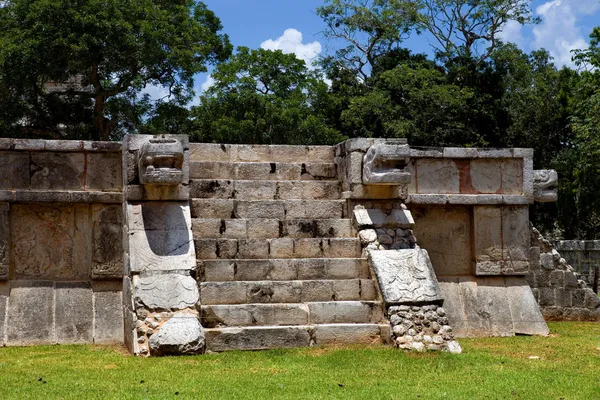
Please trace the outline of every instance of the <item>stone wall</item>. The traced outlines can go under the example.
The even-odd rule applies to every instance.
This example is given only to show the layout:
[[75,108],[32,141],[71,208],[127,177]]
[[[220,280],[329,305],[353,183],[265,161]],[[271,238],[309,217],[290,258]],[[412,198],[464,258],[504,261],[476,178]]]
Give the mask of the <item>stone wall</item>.
[[119,143],[0,139],[0,342],[4,345],[68,343],[98,343],[121,342],[123,335],[121,285],[123,264],[122,237],[122,210],[121,147]]
[[544,316],[548,320],[568,320],[583,321],[587,320],[596,321],[600,320],[600,298],[588,287],[586,283],[559,252],[553,248],[551,242],[545,239],[536,229],[531,227],[531,268],[527,278]]
[[579,278],[586,282],[587,286],[593,287],[596,272],[600,266],[600,240],[594,240],[584,241],[576,240],[562,240],[553,242],[553,246],[562,256],[573,269],[580,275]]

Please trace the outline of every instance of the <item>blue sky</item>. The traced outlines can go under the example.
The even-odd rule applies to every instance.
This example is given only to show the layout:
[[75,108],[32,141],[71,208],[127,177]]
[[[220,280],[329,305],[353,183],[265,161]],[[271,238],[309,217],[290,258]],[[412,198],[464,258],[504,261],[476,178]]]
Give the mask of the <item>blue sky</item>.
[[[324,29],[324,25],[315,12],[316,7],[324,4],[324,0],[203,0],[207,5],[222,21],[223,31],[229,35],[233,46],[262,47],[293,53],[309,62],[315,57],[332,51],[334,44],[327,41],[320,32]],[[600,26],[600,0],[534,0],[531,4],[534,15],[542,18],[540,25],[523,27],[516,23],[509,23],[504,30],[504,40],[516,43],[526,52],[543,47],[550,51],[557,65],[572,65],[570,58],[570,50],[587,46],[589,34],[594,26]],[[404,45],[415,52],[430,52],[431,47],[426,36],[417,36],[409,39]],[[210,74],[199,74],[196,80],[196,92],[200,93],[203,87],[210,85]]]

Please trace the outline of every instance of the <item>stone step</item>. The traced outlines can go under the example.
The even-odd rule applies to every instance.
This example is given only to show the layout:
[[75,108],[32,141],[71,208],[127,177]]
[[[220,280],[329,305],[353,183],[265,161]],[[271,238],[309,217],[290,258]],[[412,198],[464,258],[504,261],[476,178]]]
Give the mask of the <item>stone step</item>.
[[336,164],[332,162],[328,163],[293,163],[271,162],[242,162],[238,163],[222,162],[190,162],[190,179],[219,179],[242,180],[273,180],[277,181],[314,180],[337,180]]
[[210,328],[205,330],[205,334],[208,351],[245,350],[259,350],[281,348],[302,347],[318,345],[339,345],[362,344],[369,345],[387,343],[389,334],[385,325],[371,324],[321,324],[319,325],[285,326],[272,327],[272,326],[225,328]]
[[336,180],[287,180],[283,181],[267,180],[246,180],[204,179],[197,179],[190,181],[190,198],[237,199],[241,199],[250,201],[261,200],[335,200],[341,198],[341,183]]
[[319,302],[288,304],[253,304],[231,305],[205,305],[201,307],[201,321],[203,326],[208,328],[219,327],[266,326],[322,324],[357,323],[379,323],[384,322],[382,302],[341,301],[337,302]]
[[298,239],[286,238],[274,238],[272,239],[195,239],[196,258],[200,260],[221,259],[269,259],[302,258],[356,258],[361,256],[362,249],[360,239],[356,238],[302,238]]
[[334,159],[334,146],[315,146],[281,145],[213,144],[203,143],[190,143],[190,162],[205,162],[209,161],[228,162],[294,162],[317,163],[331,163]]
[[239,218],[244,219],[340,219],[346,217],[345,200],[277,200],[249,201],[229,199],[192,199],[191,204],[191,217],[196,218],[229,219]]
[[194,239],[212,238],[235,239],[257,239],[292,238],[296,239],[305,238],[355,238],[356,234],[354,230],[350,219],[301,219],[295,220],[259,219],[227,219],[195,218],[191,220]]
[[292,303],[338,301],[372,301],[377,299],[377,293],[373,280],[369,279],[345,279],[341,280],[301,280],[279,281],[241,281],[219,282],[200,282],[200,301],[202,305],[249,304],[256,303]]
[[371,275],[367,259],[356,258],[343,258],[333,259],[316,258],[312,259],[273,259],[209,260],[198,261],[198,269],[199,280],[207,282],[242,281],[316,280],[321,279],[370,279]]

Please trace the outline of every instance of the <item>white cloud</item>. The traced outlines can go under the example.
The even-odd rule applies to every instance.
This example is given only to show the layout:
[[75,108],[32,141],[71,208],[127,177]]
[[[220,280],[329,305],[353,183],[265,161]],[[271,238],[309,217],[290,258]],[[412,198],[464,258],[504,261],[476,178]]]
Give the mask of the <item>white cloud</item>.
[[215,84],[215,80],[214,79],[210,74],[206,79],[201,85],[201,92],[204,92]]
[[502,30],[499,35],[500,39],[504,42],[509,43],[507,42],[514,43],[519,47],[523,47],[524,39],[522,30],[523,26],[518,22],[513,20],[509,20],[504,26]]
[[581,18],[595,13],[600,10],[600,2],[597,0],[552,0],[544,3],[536,8],[536,13],[542,18],[542,22],[533,28],[534,39],[532,44],[536,48],[546,48],[554,58],[557,65],[562,65],[573,66],[571,51],[575,49],[583,49],[589,47],[579,25]]
[[169,89],[162,86],[154,85],[148,85],[142,90],[141,95],[147,94],[146,93],[150,95],[150,99],[154,101],[170,97],[169,96]]
[[293,53],[300,59],[304,60],[309,68],[315,59],[322,51],[322,47],[318,40],[307,44],[302,43],[303,39],[302,33],[295,29],[291,28],[284,31],[283,35],[274,40],[272,38],[261,43],[261,48],[268,50],[281,50],[287,54]]

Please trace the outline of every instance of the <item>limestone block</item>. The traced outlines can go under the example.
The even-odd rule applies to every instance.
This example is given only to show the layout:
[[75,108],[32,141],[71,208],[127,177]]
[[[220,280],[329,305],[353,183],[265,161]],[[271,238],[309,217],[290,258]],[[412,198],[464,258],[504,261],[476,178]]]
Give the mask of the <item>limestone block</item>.
[[523,163],[522,159],[503,159],[502,162],[502,193],[507,194],[523,194],[524,191],[523,186]]
[[315,339],[316,345],[353,344],[377,344],[381,343],[380,329],[378,324],[325,324],[316,326]]
[[200,284],[201,303],[204,305],[217,304],[242,304],[247,302],[247,289],[244,282],[204,282]]
[[55,288],[55,329],[56,339],[58,343],[93,343],[93,322],[94,318],[92,289],[88,282],[57,282]]
[[461,298],[461,289],[459,281],[460,277],[440,277],[438,282],[442,295],[444,299],[443,306],[450,324],[456,336],[468,336],[468,324]]
[[221,144],[199,143],[189,143],[190,153],[190,161],[196,162],[199,161],[235,161],[237,158],[237,148],[236,146]]
[[326,179],[335,178],[337,172],[335,164],[329,163],[309,163],[305,164],[301,164],[305,167],[301,175],[301,179],[307,179],[307,173],[311,178],[318,179]]
[[285,327],[263,327],[233,328],[218,328],[206,330],[206,336],[207,350],[212,351],[239,350],[255,350],[281,348],[310,346],[311,341],[311,337],[305,326],[287,326]]
[[205,347],[205,339],[204,330],[200,323],[196,314],[190,313],[179,313],[174,315],[161,326],[159,331],[155,333],[150,337],[149,342],[152,355],[165,355],[198,354],[203,352]]
[[530,287],[524,278],[517,278],[507,277],[505,279],[512,319],[514,326],[515,334],[540,335],[549,335],[549,330]]
[[191,202],[191,215],[195,218],[214,218],[227,219],[232,218],[234,207],[234,200],[224,199],[193,199]]
[[228,259],[235,258],[238,254],[239,247],[238,245],[238,241],[234,239],[217,239],[217,243],[216,254],[218,258]]
[[12,285],[8,305],[8,317],[6,323],[7,334],[6,341],[7,345],[52,344],[56,342],[53,323],[54,305],[53,286],[53,282],[31,281],[21,281]]
[[349,167],[347,167],[348,179],[348,184],[362,184],[363,176],[363,154],[360,152],[351,152],[346,158],[346,162],[349,163]]
[[407,304],[419,302],[429,302],[442,300],[441,294],[434,271],[426,251],[422,249],[411,249],[409,250],[373,250],[369,251],[369,261],[375,273],[386,306],[397,304]]
[[204,219],[196,218],[192,220],[192,231],[194,239],[210,238],[214,238],[221,237],[223,234],[226,221],[219,219]]
[[188,204],[179,202],[146,202],[144,203],[128,203],[127,207],[129,232],[130,266],[131,271],[162,270],[195,270],[195,252],[191,229],[191,218]]
[[309,306],[302,304],[249,304],[245,305],[215,305],[202,307],[202,322],[205,327],[228,326],[251,326],[256,325],[260,326],[297,325],[305,325],[309,323]]
[[353,212],[355,223],[357,230],[372,228],[386,228],[397,229],[395,228],[409,229],[414,226],[414,220],[410,211],[402,209],[394,209],[388,214],[379,209],[355,209]]
[[94,343],[103,344],[123,342],[123,303],[121,290],[103,291],[98,291],[94,287]]
[[0,171],[3,171],[0,175],[0,189],[27,189],[29,186],[30,177],[29,176],[29,154],[26,152],[10,152],[2,151],[0,154]]
[[[325,200],[305,201],[301,200],[297,201],[289,200],[283,203],[285,207],[285,218],[290,219],[326,219],[343,218],[343,213],[344,201],[332,200],[331,201]],[[277,215],[270,218],[280,218]]]
[[435,194],[412,194],[408,196],[407,203],[429,205],[443,205],[449,203],[449,195]]
[[542,307],[555,306],[556,304],[555,289],[553,288],[540,288],[539,291],[539,305]]
[[410,208],[415,219],[414,234],[418,240],[419,246],[427,250],[437,276],[449,276],[472,275],[473,271],[471,241],[471,222],[470,209],[466,207],[433,207],[431,208]]
[[90,272],[89,258],[87,254],[92,244],[87,242],[92,232],[89,226],[89,213],[86,205],[72,206],[73,205],[37,204],[13,204],[11,214],[13,230],[12,234],[14,263],[16,279],[55,279],[84,280],[89,278]]
[[557,190],[558,180],[558,173],[554,170],[535,170],[533,173],[533,196],[536,202],[553,202],[557,201],[558,194]]
[[237,258],[244,259],[262,259],[269,258],[269,244],[266,240],[256,239],[248,239],[246,240],[239,240],[238,245],[238,253]]
[[8,279],[9,271],[9,203],[0,203],[0,280]]
[[229,199],[233,198],[234,186],[234,181],[228,180],[192,180],[190,183],[190,198],[215,199]]
[[478,158],[478,148],[463,148],[443,147],[443,158]]
[[[333,298],[340,301],[359,300],[361,299],[361,281],[357,279],[348,279],[346,280],[335,280],[331,281],[332,285],[333,294]],[[325,298],[327,299],[322,300],[329,300],[329,298]]]
[[301,297],[303,289],[301,282],[295,281],[260,281],[246,284],[247,292],[247,298],[249,303],[297,303],[301,302]]
[[316,324],[354,323],[363,323],[378,322],[371,320],[372,308],[369,303],[354,301],[349,301],[341,302],[337,301],[335,302],[322,302],[308,303],[308,307],[310,311],[310,315],[311,323]]
[[334,200],[340,198],[341,191],[340,182],[336,181],[281,181],[276,183],[276,198],[283,200],[292,200],[296,199],[307,200]]
[[123,233],[122,206],[108,205],[93,204],[92,209],[93,239],[92,272],[92,278],[97,279],[118,278],[123,276],[123,249],[122,245]]
[[358,257],[361,251],[360,240],[355,238],[334,238],[330,239],[324,239],[322,243],[324,257],[329,258],[347,258]]
[[70,190],[83,190],[85,181],[85,155],[82,153],[67,153],[45,152],[31,153],[31,189]]
[[508,295],[504,282],[504,278],[500,277],[481,278],[459,277],[460,287],[461,301],[464,308],[464,313],[467,324],[466,330],[459,335],[462,336],[475,337],[486,336],[513,336],[515,332],[512,320]]
[[484,159],[473,159],[470,164],[470,175],[472,187],[478,193],[488,193],[492,194],[501,192],[502,186],[502,164],[500,160]]
[[280,201],[236,201],[235,206],[235,218],[261,218],[284,219],[286,214],[285,213],[284,202]]
[[327,219],[323,220],[316,220],[316,237],[355,237],[352,227],[352,221],[348,219]]
[[316,238],[309,238],[305,239],[295,239],[294,253],[295,257],[302,258],[315,258],[323,256],[323,240]]
[[417,193],[424,194],[448,194],[460,192],[460,182],[459,171],[455,162],[451,160],[435,159],[420,159],[415,162],[416,174],[416,183]]
[[123,186],[122,181],[122,158],[120,153],[87,153],[86,183],[86,188],[89,189],[104,191],[121,191]]
[[360,279],[360,296],[361,300],[375,300],[378,298],[378,294],[375,283],[372,279]]
[[278,239],[271,239],[269,245],[269,254],[271,258],[292,258],[294,254],[294,240],[290,238],[280,238]]
[[235,277],[235,271],[236,265],[235,261],[225,260],[217,260],[211,261],[208,260],[204,261],[199,261],[198,268],[203,281],[233,281]]
[[473,212],[475,257],[478,262],[493,261],[499,261],[503,260],[502,231],[502,208],[498,207],[487,207],[481,206],[474,208]]
[[302,169],[300,164],[274,163],[276,162],[267,163],[261,162],[259,163],[243,163],[235,164],[235,178],[239,180],[249,180],[253,179],[272,180],[296,180],[300,179]]
[[310,280],[327,279],[328,276],[327,271],[327,266],[328,260],[324,259],[299,259],[295,260],[294,259],[295,267],[297,270],[297,278],[300,280]]
[[502,212],[502,238],[504,246],[504,253],[505,259],[513,261],[528,261],[529,257],[530,240],[529,219],[529,211],[528,207],[503,207]]
[[198,260],[212,260],[218,258],[217,243],[217,239],[198,239],[194,240],[196,252],[196,256]]
[[253,219],[247,221],[247,237],[249,238],[260,239],[275,238],[280,236],[280,228],[279,221],[275,219]]
[[152,274],[150,275],[142,275],[138,279],[134,289],[136,301],[139,301],[150,309],[182,309],[190,307],[194,307],[199,300],[199,294],[196,282],[192,277],[178,274]]
[[[310,281],[301,281],[301,302],[317,302],[333,300],[333,299],[338,300],[334,296],[333,285],[333,281],[327,280],[314,280]],[[356,297],[352,300],[358,300],[360,297]]]
[[245,181],[235,181],[234,186],[234,198],[241,199],[248,201],[263,200],[272,200],[276,198],[277,181],[261,181],[251,180]]
[[504,268],[504,261],[477,261],[476,264],[476,272],[475,270],[477,276],[487,276],[502,275]]

